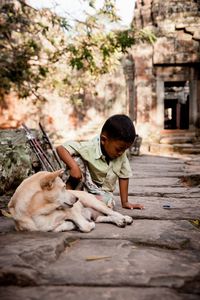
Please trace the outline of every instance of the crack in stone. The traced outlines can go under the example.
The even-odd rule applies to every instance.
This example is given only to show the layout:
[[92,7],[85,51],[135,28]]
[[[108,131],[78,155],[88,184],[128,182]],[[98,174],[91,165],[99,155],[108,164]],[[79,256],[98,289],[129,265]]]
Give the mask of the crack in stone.
[[8,267],[5,269],[1,269],[0,274],[0,286],[16,285],[19,286],[36,286],[37,284],[37,280],[39,273],[39,272],[29,268],[24,269],[24,267],[22,268],[18,268],[12,267],[8,268]]
[[38,248],[31,251],[25,251],[19,254],[19,257],[27,264],[35,269],[36,267],[45,268],[46,265],[50,263],[55,262],[65,250],[66,248],[70,246],[70,239],[65,239],[58,243],[55,247],[55,249],[53,246],[47,245],[38,246]]
[[190,294],[200,294],[200,271],[197,275],[191,278],[186,279],[186,280],[183,286],[179,289],[176,289],[179,291]]
[[[148,286],[153,286],[166,287],[175,289],[177,292],[181,293],[196,294],[200,294],[200,273],[198,274],[190,277],[188,276],[184,277],[180,276],[161,276],[155,277],[150,279],[149,283],[150,285]],[[164,282],[164,284],[160,283],[163,282]],[[177,281],[178,279],[178,283]]]

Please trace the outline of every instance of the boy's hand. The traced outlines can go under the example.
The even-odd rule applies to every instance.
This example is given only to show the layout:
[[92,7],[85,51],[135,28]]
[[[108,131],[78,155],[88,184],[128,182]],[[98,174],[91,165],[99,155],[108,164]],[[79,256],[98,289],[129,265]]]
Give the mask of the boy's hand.
[[78,184],[80,183],[82,178],[82,174],[80,169],[79,166],[74,164],[74,165],[70,170],[70,176],[67,181],[66,184],[66,188],[69,189],[73,189],[73,190],[77,188]]
[[74,178],[81,180],[82,178],[82,173],[78,165],[74,165],[73,168],[70,169],[70,175]]
[[140,204],[132,204],[128,202],[127,202],[123,204],[122,207],[128,209],[144,209],[144,206]]

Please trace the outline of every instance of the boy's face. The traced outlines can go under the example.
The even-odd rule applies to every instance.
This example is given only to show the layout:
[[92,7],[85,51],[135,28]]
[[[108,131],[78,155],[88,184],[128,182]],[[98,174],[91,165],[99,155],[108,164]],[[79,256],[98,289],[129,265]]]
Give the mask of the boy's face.
[[122,155],[125,151],[126,150],[132,145],[132,143],[128,143],[124,141],[120,140],[116,140],[110,139],[104,135],[102,136],[101,137],[101,144],[105,153],[111,160],[116,158]]

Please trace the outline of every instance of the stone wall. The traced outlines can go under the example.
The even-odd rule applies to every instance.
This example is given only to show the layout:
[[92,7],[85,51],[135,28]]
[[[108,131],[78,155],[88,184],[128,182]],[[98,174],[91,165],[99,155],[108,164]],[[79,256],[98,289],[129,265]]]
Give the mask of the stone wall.
[[27,177],[32,171],[32,167],[30,155],[30,150],[27,144],[27,140],[23,130],[1,130],[0,133],[0,195],[5,193],[11,191],[17,187],[21,181]]
[[38,123],[41,122],[49,132],[51,132],[55,140],[64,141],[68,139],[81,139],[85,136],[82,132],[83,127],[88,125],[87,123],[95,121],[99,123],[112,114],[121,112],[126,113],[127,106],[126,99],[126,84],[123,71],[123,67],[120,64],[113,73],[103,75],[93,89],[84,91],[83,95],[79,95],[83,102],[79,101],[76,102],[80,104],[75,105],[71,102],[68,95],[65,97],[60,95],[55,91],[40,89],[39,92],[44,99],[43,101],[38,101],[33,97],[29,97],[25,99],[19,99],[16,94],[13,93],[5,96],[5,102],[0,104],[0,129],[19,128],[23,122],[32,128],[38,128]]
[[[11,129],[7,130],[0,130],[0,195],[12,193],[22,181],[30,175],[34,173],[43,169],[41,164],[32,148],[29,143],[24,129]],[[34,137],[39,143],[49,160],[54,169],[58,169],[60,168],[54,158],[53,153],[44,141],[40,132],[35,130],[31,130],[32,137]],[[46,169],[50,171],[47,165]]]

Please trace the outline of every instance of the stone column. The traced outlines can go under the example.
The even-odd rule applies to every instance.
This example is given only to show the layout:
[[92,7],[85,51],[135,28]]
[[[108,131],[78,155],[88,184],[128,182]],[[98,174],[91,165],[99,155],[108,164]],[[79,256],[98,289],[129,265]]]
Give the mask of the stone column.
[[197,90],[198,84],[197,86],[198,81],[196,80],[191,80],[189,84],[190,89],[189,110],[189,129],[193,129],[197,127],[196,126],[198,119],[198,114],[197,97]]
[[157,101],[157,105],[156,118],[155,122],[159,130],[160,129],[164,129],[164,81],[159,78],[157,78],[156,87]]
[[197,128],[200,129],[200,81],[198,78],[197,83],[197,111],[198,109],[197,114],[198,114],[197,117]]
[[135,120],[135,107],[134,109],[135,103],[135,90],[134,83],[135,71],[135,67],[134,62],[131,57],[126,57],[126,58],[123,63],[124,68],[124,72],[126,81],[126,93],[128,113],[130,117],[134,122]]

